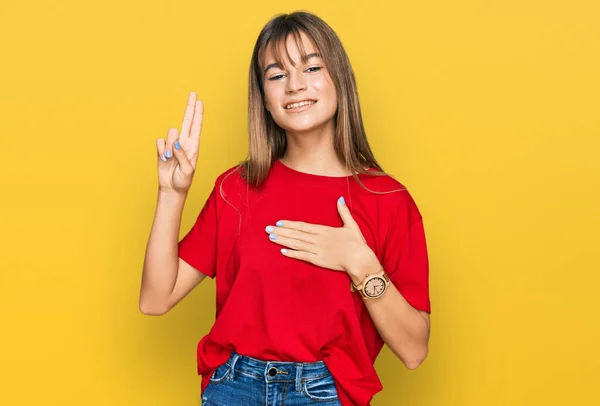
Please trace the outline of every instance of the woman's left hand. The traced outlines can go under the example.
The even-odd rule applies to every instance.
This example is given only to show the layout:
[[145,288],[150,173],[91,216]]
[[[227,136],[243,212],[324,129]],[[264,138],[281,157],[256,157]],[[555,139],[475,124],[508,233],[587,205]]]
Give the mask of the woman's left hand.
[[333,227],[309,223],[286,220],[279,220],[275,226],[269,225],[265,230],[269,235],[269,239],[273,242],[283,246],[282,254],[288,257],[302,260],[324,268],[347,272],[351,277],[359,275],[363,270],[372,268],[374,263],[378,261],[374,253],[368,245],[358,225],[352,216],[342,197],[337,202],[337,208],[343,222],[343,227]]

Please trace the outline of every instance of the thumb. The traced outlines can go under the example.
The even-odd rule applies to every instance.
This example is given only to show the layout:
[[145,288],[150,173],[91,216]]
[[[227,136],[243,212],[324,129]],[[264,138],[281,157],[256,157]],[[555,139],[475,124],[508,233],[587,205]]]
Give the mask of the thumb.
[[344,197],[340,197],[337,202],[337,208],[345,227],[353,228],[354,229],[358,229],[358,226],[356,222],[353,218],[350,212],[348,207],[345,203]]
[[189,160],[179,141],[176,141],[174,144],[173,153],[179,164],[181,172],[186,175],[190,175],[195,171]]

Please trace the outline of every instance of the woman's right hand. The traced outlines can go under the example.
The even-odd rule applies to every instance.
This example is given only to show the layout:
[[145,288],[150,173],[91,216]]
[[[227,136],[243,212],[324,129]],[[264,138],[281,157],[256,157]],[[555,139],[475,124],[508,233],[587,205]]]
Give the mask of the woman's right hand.
[[163,138],[157,138],[158,167],[159,189],[166,192],[175,192],[181,194],[186,194],[191,186],[194,172],[196,167],[199,149],[199,142],[202,125],[203,115],[203,102],[200,100],[196,100],[196,92],[190,92],[187,104],[180,134],[179,135],[176,128],[169,129],[166,142]]

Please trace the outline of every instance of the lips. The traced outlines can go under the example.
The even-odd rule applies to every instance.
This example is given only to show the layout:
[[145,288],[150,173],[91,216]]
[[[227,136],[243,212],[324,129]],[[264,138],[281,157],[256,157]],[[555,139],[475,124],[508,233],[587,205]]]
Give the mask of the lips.
[[[309,106],[317,103],[317,100],[311,99],[302,99],[304,100],[299,100],[290,102],[285,104],[283,107],[286,110],[292,110]],[[303,103],[304,102],[311,102],[300,106],[297,106],[298,102],[299,103]],[[287,106],[294,106],[289,108]],[[292,105],[297,105],[295,106]]]

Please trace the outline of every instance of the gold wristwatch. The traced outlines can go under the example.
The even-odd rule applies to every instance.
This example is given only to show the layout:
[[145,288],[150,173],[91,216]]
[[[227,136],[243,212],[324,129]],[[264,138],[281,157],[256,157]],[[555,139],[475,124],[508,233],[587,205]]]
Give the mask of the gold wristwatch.
[[351,280],[351,292],[359,291],[361,295],[364,299],[372,299],[377,298],[383,295],[387,289],[390,282],[390,280],[383,268],[377,273],[372,275],[367,274],[365,278],[362,283],[357,286],[356,287]]

